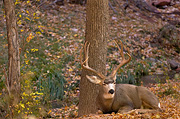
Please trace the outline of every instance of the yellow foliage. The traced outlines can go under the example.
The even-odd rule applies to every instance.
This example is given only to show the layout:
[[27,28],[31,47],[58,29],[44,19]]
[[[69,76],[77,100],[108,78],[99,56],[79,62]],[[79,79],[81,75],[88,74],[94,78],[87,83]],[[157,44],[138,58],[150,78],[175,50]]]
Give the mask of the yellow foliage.
[[17,23],[19,25],[21,25],[22,24],[21,20],[18,20]]
[[25,63],[28,64],[29,62],[29,60],[25,60]]
[[19,4],[21,2],[18,0],[16,0],[15,5]]
[[27,58],[27,55],[25,54],[24,53],[24,57]]
[[20,106],[23,108],[25,108],[24,104],[20,103]]
[[41,35],[41,32],[37,32],[35,33]]
[[29,41],[35,36],[32,36],[32,33],[30,33],[26,40],[27,42],[31,42]]
[[21,90],[22,91],[21,95],[21,99],[22,99],[20,103],[16,106],[16,112],[18,115],[22,115],[24,117],[26,115],[33,114],[37,114],[37,110],[35,109],[39,109],[41,106],[41,101],[43,94],[43,93],[36,91],[38,90],[33,90],[33,78],[35,77],[35,73],[31,71],[30,71],[26,73],[21,76],[22,77]]
[[[26,10],[26,13],[29,14],[29,11]],[[28,1],[27,0],[27,2],[28,2]]]
[[35,52],[39,50],[34,48],[30,50],[32,51],[30,52]]
[[31,21],[30,18],[26,17],[27,20]]

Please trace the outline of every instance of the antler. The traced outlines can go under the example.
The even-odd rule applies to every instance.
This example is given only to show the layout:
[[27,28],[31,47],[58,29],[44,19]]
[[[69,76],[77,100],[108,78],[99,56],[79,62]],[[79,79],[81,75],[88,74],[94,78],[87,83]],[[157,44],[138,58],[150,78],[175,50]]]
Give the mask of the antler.
[[[105,77],[102,73],[98,72],[90,67],[89,68],[88,61],[88,57],[89,59],[88,55],[89,51],[89,47],[90,43],[86,42],[84,46],[84,51],[85,59],[83,63],[82,58],[82,52],[83,48],[81,48],[80,53],[80,60],[81,66],[82,68],[90,71],[98,75],[101,79],[105,79]],[[128,53],[125,53],[130,57],[127,59],[126,60],[123,52],[123,44],[120,40],[121,50],[120,48],[116,41],[114,39],[114,41],[117,46],[121,56],[122,56],[122,60],[120,64],[114,69],[116,70],[113,70],[110,76],[110,77],[114,77],[116,74],[116,73],[120,67],[121,67],[129,62],[130,62],[131,58],[129,49],[127,49],[128,51]]]
[[[88,61],[88,57],[89,59],[88,55],[89,51],[89,47],[90,43],[86,42],[84,46],[84,50],[85,60],[83,63],[82,58],[82,52],[83,48],[81,48],[80,53],[80,60],[81,66],[82,68],[90,71],[98,75],[101,79],[105,79],[105,77],[102,73],[98,72],[90,67],[89,68]],[[88,45],[87,46],[87,44],[88,44]]]
[[128,52],[129,53],[125,53],[130,57],[127,59],[125,59],[125,57],[123,53],[123,44],[120,40],[121,50],[120,48],[116,41],[114,39],[114,41],[118,48],[121,56],[122,56],[122,62],[114,69],[116,70],[113,70],[110,76],[113,77],[117,74],[116,73],[120,67],[121,67],[129,62],[130,62],[131,58],[129,48],[127,48]]

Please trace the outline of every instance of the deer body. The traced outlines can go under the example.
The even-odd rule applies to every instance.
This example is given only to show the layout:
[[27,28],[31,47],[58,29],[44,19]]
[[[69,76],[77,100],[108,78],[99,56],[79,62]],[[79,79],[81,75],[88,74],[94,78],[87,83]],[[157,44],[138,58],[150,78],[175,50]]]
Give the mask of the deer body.
[[97,102],[99,110],[100,110],[104,113],[118,112],[119,113],[125,113],[131,110],[136,109],[159,109],[159,102],[155,95],[146,88],[144,87],[127,84],[116,84],[114,97],[106,99],[101,95],[105,93],[102,89],[101,89],[97,98]]
[[[112,72],[109,76],[105,76],[99,72],[98,72],[90,67],[89,68],[88,61],[88,57],[89,43],[88,46],[86,41],[84,48],[85,60],[83,63],[81,59],[81,67],[92,72],[96,74],[97,76],[91,75],[93,76],[86,75],[86,78],[91,82],[99,85],[99,93],[97,97],[96,102],[98,106],[98,109],[102,111],[104,113],[118,112],[119,113],[126,113],[134,109],[138,109],[142,108],[147,109],[160,109],[160,104],[158,98],[151,92],[146,88],[141,86],[137,86],[128,84],[116,84],[116,73],[118,69],[129,62],[130,62],[131,58],[130,54],[129,53],[129,48],[127,55],[130,57],[127,59],[125,59],[125,57],[123,53],[123,45],[121,41],[121,50],[120,48],[117,43],[118,42],[115,42],[118,47],[119,50],[122,57],[122,61],[121,62]],[[80,57],[81,58],[82,58],[82,53],[82,49],[81,48]]]

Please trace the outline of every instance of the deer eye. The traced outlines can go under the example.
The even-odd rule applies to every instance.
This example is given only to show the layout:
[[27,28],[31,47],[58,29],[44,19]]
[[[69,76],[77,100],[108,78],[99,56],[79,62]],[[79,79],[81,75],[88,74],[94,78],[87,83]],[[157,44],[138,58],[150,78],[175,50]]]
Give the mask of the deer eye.
[[108,84],[104,83],[103,83],[104,86]]

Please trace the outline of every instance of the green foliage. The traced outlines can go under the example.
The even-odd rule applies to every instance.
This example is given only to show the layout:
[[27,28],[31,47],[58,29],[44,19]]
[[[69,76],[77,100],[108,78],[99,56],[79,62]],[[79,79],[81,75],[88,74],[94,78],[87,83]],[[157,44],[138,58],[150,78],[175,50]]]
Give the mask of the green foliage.
[[63,75],[62,77],[62,72],[60,71],[62,67],[58,65],[53,64],[55,65],[49,66],[49,65],[44,67],[43,70],[44,71],[38,72],[37,71],[37,75],[35,81],[36,79],[37,85],[37,87],[40,91],[42,87],[45,90],[42,90],[44,94],[44,100],[48,101],[49,100],[53,100],[58,99],[62,100],[63,99],[64,91],[64,86],[66,82],[64,79]]
[[[71,61],[74,60],[74,56],[70,55],[64,50],[64,46],[68,47],[70,45],[67,43],[62,43],[62,41],[58,40],[51,35],[51,37],[49,32],[53,33],[51,28],[45,31],[43,26],[50,27],[46,19],[40,19],[41,15],[41,11],[36,9],[29,12],[29,7],[33,4],[35,4],[40,1],[33,2],[29,0],[25,1],[16,0],[15,4],[16,6],[16,12],[19,37],[21,40],[20,48],[21,56],[20,54],[21,62],[21,72],[22,76],[21,81],[21,102],[15,106],[14,115],[18,115],[21,117],[25,117],[29,115],[32,115],[44,117],[46,112],[50,106],[50,101],[60,99],[58,100],[63,100],[65,90],[65,86],[66,82],[63,75],[63,69],[66,64]],[[0,64],[7,64],[7,54],[1,54],[2,53],[7,52],[7,47],[6,34],[4,34],[5,28],[0,33],[0,41],[3,45],[0,48],[1,53],[0,53],[0,59],[1,57]],[[8,108],[5,107],[8,105],[8,95],[5,90],[2,95],[0,91],[0,99],[1,99],[0,106],[0,112],[2,111],[7,112],[2,116],[4,117],[8,115]],[[3,72],[0,72],[0,86],[0,90],[4,90],[5,88],[3,74]],[[58,28],[56,31],[62,32]],[[2,71],[3,67],[1,67],[0,71]]]
[[135,78],[130,71],[129,69],[127,72],[127,74],[124,74],[122,71],[121,74],[117,76],[116,82],[118,83],[122,83],[125,84],[123,83],[128,84],[136,84],[136,82]]
[[[119,83],[126,83],[130,84],[139,85],[141,84],[140,79],[143,76],[148,75],[151,67],[151,63],[150,62],[146,60],[142,61],[139,63],[133,60],[131,62],[133,63],[129,64],[129,66],[124,68],[124,67],[121,68],[120,73],[118,73],[116,82]],[[127,68],[132,68],[130,67],[134,67],[133,69],[129,69]]]
[[150,65],[145,62],[142,62],[145,64],[139,63],[136,64],[136,69],[135,67],[134,72],[137,86],[138,85],[142,84],[141,83],[140,79],[141,77],[149,74]]
[[172,81],[168,81],[168,79],[166,84],[160,84],[158,85],[160,89],[159,88],[158,95],[159,97],[170,96],[174,97],[172,98],[180,99],[179,94],[180,96],[180,92],[177,90],[179,87],[179,83],[178,82],[174,83]]
[[134,70],[136,77],[137,78],[141,78],[143,76],[148,75],[149,71],[149,65],[145,65],[141,63],[137,63],[136,66],[136,68]]

